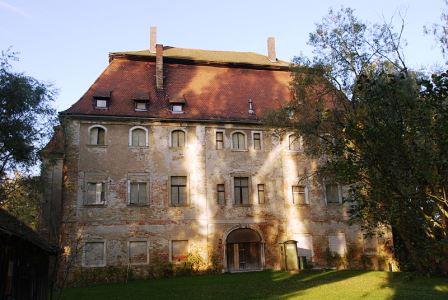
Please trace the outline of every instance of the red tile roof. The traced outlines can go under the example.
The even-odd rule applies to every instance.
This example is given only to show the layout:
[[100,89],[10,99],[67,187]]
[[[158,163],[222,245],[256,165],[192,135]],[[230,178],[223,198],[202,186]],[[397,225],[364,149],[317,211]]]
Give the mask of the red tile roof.
[[[166,60],[164,55],[164,83],[165,87],[163,92],[157,92],[155,85],[155,62],[153,56],[145,56],[122,54],[111,54],[111,62],[105,70],[83,96],[71,107],[61,114],[76,115],[87,115],[141,117],[169,119],[201,120],[244,121],[258,121],[265,112],[279,107],[283,103],[291,98],[289,89],[290,73],[286,65],[281,64],[275,69],[268,65],[253,64],[249,61],[253,56],[244,58],[244,54],[237,57],[239,66],[230,64],[228,54],[225,61],[218,65],[209,60],[209,65],[203,60],[199,60],[194,57],[177,61],[173,56],[171,61]],[[95,109],[93,105],[94,94],[112,91],[109,108],[105,110]],[[133,100],[136,94],[141,98],[146,94],[149,100],[149,110],[142,112],[136,112]],[[169,101],[178,98],[183,98],[186,102],[183,114],[173,114],[169,109]],[[250,115],[248,111],[249,107],[248,102],[252,98],[255,115]],[[245,60],[244,65],[240,62]]]

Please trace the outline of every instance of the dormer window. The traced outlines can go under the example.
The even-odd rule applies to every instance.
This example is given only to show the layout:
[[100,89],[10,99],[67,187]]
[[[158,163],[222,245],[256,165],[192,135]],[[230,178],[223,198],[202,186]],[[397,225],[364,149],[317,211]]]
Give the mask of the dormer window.
[[135,107],[135,111],[147,111],[147,101],[143,100],[134,100]]
[[171,108],[172,113],[183,113],[183,104],[173,104],[172,103]]
[[134,103],[134,110],[138,112],[141,111],[146,111],[148,110],[149,102],[149,96],[147,92],[143,91],[136,91],[132,96],[132,98],[131,98]]
[[174,97],[170,97],[169,100],[170,108],[172,113],[184,113],[184,107],[186,103],[184,96],[176,96]]
[[94,107],[97,109],[106,109],[110,106],[111,91],[96,91],[93,96],[94,100]]

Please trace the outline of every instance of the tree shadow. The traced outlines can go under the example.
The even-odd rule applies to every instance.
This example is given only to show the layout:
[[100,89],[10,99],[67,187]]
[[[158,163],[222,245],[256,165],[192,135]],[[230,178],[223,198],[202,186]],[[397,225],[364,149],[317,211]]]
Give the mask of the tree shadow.
[[389,299],[448,299],[448,277],[431,277],[410,273],[403,272],[397,273],[390,272],[387,277],[387,282],[381,287],[385,288],[389,288],[393,290],[393,296]]

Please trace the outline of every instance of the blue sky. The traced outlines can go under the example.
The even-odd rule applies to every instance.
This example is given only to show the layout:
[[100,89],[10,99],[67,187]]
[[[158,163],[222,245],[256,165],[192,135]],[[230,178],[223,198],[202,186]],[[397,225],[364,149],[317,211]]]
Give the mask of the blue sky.
[[186,1],[115,1],[92,0],[88,1],[0,0],[0,51],[11,46],[20,53],[20,62],[14,64],[15,69],[45,81],[53,83],[59,90],[55,105],[58,110],[63,110],[79,99],[108,63],[108,52],[149,48],[149,29],[152,24],[158,27],[158,42],[167,45],[190,48],[221,50],[250,51],[266,53],[266,40],[268,36],[276,36],[277,57],[287,60],[300,53],[309,54],[311,49],[306,45],[309,34],[331,7],[336,8],[343,6],[354,8],[357,16],[369,22],[381,22],[384,18],[389,19],[400,12],[405,15],[406,21],[404,36],[408,44],[405,50],[407,64],[415,68],[442,63],[442,57],[432,37],[423,35],[423,26],[439,21],[441,12],[445,7],[442,0],[378,0],[374,1],[356,0],[242,1],[196,1],[192,0]]

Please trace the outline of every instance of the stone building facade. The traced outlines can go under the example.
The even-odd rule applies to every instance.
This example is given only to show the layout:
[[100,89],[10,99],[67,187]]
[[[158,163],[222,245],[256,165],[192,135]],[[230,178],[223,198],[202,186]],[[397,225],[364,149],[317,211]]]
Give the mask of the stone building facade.
[[90,267],[115,266],[149,266],[154,257],[175,263],[185,260],[189,253],[198,253],[208,265],[218,262],[223,271],[242,271],[281,267],[283,258],[280,245],[287,240],[297,240],[298,252],[316,267],[328,265],[327,250],[358,260],[363,253],[374,259],[388,247],[388,237],[365,240],[358,225],[348,225],[348,207],[343,202],[344,188],[334,184],[324,183],[311,176],[318,162],[305,156],[300,138],[265,127],[261,124],[263,115],[290,99],[289,83],[290,75],[288,63],[276,59],[273,38],[268,39],[268,56],[247,52],[209,51],[162,46],[155,43],[155,32],[151,31],[151,50],[111,53],[109,65],[89,89],[72,107],[61,113],[61,126],[56,136],[64,150],[55,151],[52,164],[47,160],[43,171],[46,178],[57,178],[50,190],[59,192],[51,198],[61,209],[57,236],[67,256],[73,256],[75,266]]

